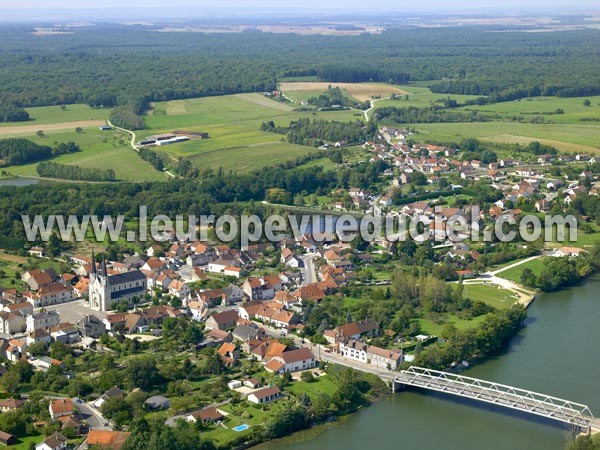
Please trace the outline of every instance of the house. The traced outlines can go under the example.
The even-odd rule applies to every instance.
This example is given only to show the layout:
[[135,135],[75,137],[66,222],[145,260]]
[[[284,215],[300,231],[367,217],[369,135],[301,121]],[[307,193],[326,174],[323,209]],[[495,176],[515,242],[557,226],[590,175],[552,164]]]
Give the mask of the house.
[[78,329],[83,337],[91,337],[96,339],[98,338],[107,332],[104,322],[94,315],[89,315],[85,314],[83,318],[79,320],[76,325]]
[[5,349],[5,355],[6,359],[12,362],[16,362],[23,357],[26,351],[27,347],[26,340],[22,339],[12,339],[8,341],[8,344]]
[[585,250],[581,248],[564,246],[560,248],[555,251],[555,254],[559,256],[577,257],[579,256],[583,253],[585,253]]
[[37,308],[64,303],[75,299],[75,294],[74,287],[64,281],[62,282],[54,282],[41,286],[36,292],[26,292],[24,295],[28,302],[29,302],[36,308]]
[[63,450],[67,449],[67,445],[68,439],[60,433],[55,433],[40,443],[35,446],[35,450]]
[[279,388],[275,387],[265,387],[254,392],[247,396],[247,400],[253,403],[258,404],[266,403],[277,400],[281,397],[282,394]]
[[243,342],[257,337],[260,331],[256,325],[252,324],[253,325],[240,324],[233,330],[232,334],[234,338],[238,340]]
[[124,391],[117,387],[113,387],[107,391],[101,396],[93,402],[94,408],[101,408],[104,402],[110,399],[116,398],[119,399],[123,399],[125,395]]
[[22,276],[22,280],[27,284],[30,290],[35,291],[39,290],[43,286],[48,285],[52,283],[58,278],[54,270],[50,268],[50,269],[43,270],[35,269],[26,271]]
[[260,387],[260,382],[258,379],[254,378],[247,378],[243,383],[243,385],[250,388],[251,389],[256,389]]
[[345,343],[341,342],[339,346],[339,351],[341,355],[347,358],[355,360],[366,364],[368,362],[367,357],[367,350],[368,346],[363,342],[359,341],[355,339],[350,339]]
[[180,299],[187,297],[191,292],[189,287],[184,282],[179,280],[175,280],[169,284],[168,290],[170,295],[174,296]]
[[203,321],[209,311],[209,309],[205,302],[201,301],[193,301],[188,303],[187,307],[191,315],[193,320],[199,321]]
[[0,409],[3,413],[10,412],[14,412],[26,403],[23,400],[11,398],[9,398],[7,399],[0,400]]
[[334,329],[338,340],[347,341],[351,339],[357,340],[364,335],[374,335],[378,332],[379,328],[378,324],[373,319],[367,318],[367,319],[338,326]]
[[385,368],[389,370],[395,370],[402,361],[402,354],[400,351],[392,349],[392,350],[380,348],[375,346],[367,346],[367,358],[371,365],[373,365],[379,368]]
[[199,422],[204,424],[211,423],[215,423],[221,421],[225,416],[215,407],[209,407],[193,412],[186,416],[186,421],[193,423]]
[[55,311],[47,311],[30,315],[26,317],[26,330],[29,332],[40,329],[49,329],[58,326],[60,322],[60,318],[59,314]]
[[41,258],[45,256],[45,250],[43,247],[35,246],[28,250],[28,252],[31,256]]
[[265,366],[265,369],[270,372],[279,374],[304,370],[316,367],[317,363],[310,349],[306,348],[297,349],[286,351],[270,359]]
[[164,396],[159,395],[153,396],[149,398],[144,402],[144,406],[150,409],[157,410],[164,409],[168,409],[170,406],[170,400]]
[[237,325],[237,321],[239,317],[237,311],[232,309],[211,315],[206,321],[205,327],[210,330],[214,329],[218,329],[223,330],[233,328]]
[[231,365],[240,358],[240,350],[235,344],[228,342],[224,342],[218,350],[218,354],[226,365]]
[[237,278],[241,278],[241,269],[233,266],[226,266],[223,271],[224,276],[229,276]]
[[127,440],[131,434],[130,432],[98,430],[90,430],[87,437],[87,442],[88,446],[96,446],[102,449],[113,450],[121,450]]
[[51,418],[55,420],[59,417],[66,416],[74,414],[74,409],[72,400],[68,398],[64,398],[62,399],[56,399],[51,401],[49,406],[49,410]]
[[26,320],[23,315],[10,312],[2,311],[0,314],[0,333],[8,334],[12,334],[19,333],[25,331],[26,327]]
[[17,444],[17,439],[14,435],[1,431],[0,432],[0,444],[5,445],[3,446],[8,446]]

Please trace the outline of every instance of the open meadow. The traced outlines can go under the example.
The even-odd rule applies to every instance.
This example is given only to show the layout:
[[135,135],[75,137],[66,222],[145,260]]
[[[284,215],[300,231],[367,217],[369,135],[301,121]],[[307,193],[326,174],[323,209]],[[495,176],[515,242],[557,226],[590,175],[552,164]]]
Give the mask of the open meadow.
[[[25,137],[41,145],[53,146],[59,143],[73,141],[80,147],[81,151],[56,157],[51,160],[55,163],[76,165],[85,168],[104,169],[114,169],[117,180],[132,181],[149,181],[166,179],[166,174],[159,172],[150,164],[139,157],[129,144],[127,135],[118,131],[100,131],[97,127],[85,128],[80,133],[74,130],[66,131],[45,132],[44,137],[27,133],[11,137]],[[37,177],[37,163],[1,168],[11,175],[30,177]]]
[[201,140],[193,140],[164,147],[153,147],[154,151],[168,153],[172,158],[189,157],[193,164],[202,168],[220,168],[239,172],[243,172],[295,158],[313,152],[314,148],[286,143],[284,136],[261,131],[261,123],[273,120],[277,125],[284,126],[302,117],[310,117],[344,121],[360,119],[362,115],[352,111],[338,111],[318,112],[296,111],[293,105],[272,100],[260,94],[240,94],[226,96],[198,98],[154,103],[151,110],[145,118],[147,128],[137,133],[138,139],[151,135],[181,129],[207,132],[210,138]]

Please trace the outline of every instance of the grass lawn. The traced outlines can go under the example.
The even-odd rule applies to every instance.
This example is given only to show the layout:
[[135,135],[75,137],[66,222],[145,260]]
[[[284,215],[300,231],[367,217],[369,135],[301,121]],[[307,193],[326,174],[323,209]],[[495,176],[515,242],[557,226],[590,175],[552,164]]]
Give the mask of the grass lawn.
[[456,315],[448,314],[443,322],[437,323],[429,318],[422,318],[416,319],[420,323],[423,334],[439,336],[444,328],[447,324],[453,324],[457,329],[462,330],[475,327],[485,320],[486,315],[482,315],[469,320],[460,319]]
[[38,444],[44,440],[44,436],[31,436],[19,438],[16,445],[6,447],[2,446],[2,448],[7,448],[15,450],[30,450],[31,443]]
[[[290,402],[290,400],[282,399],[271,403],[259,406],[246,401],[234,406],[228,404],[218,408],[229,414],[223,422],[223,426],[218,425],[210,426],[207,430],[202,432],[203,437],[214,441],[217,446],[224,446],[232,440],[251,433],[253,428],[263,425],[270,417],[274,417],[281,413]],[[238,432],[231,429],[242,424],[250,425],[248,429]]]
[[302,381],[294,381],[284,389],[300,397],[305,391],[310,398],[323,393],[331,396],[336,392],[337,386],[326,374],[325,376],[315,377],[315,381],[309,383]]
[[[73,141],[80,146],[81,151],[72,154],[62,155],[52,159],[51,161],[62,164],[70,164],[88,168],[109,169],[114,169],[118,180],[143,181],[164,180],[166,175],[158,171],[147,162],[143,161],[129,145],[127,136],[118,131],[108,132],[102,132],[94,127],[84,129],[82,133],[76,133],[75,131],[51,133],[42,138],[35,135],[25,137],[40,144],[53,146],[57,143]],[[36,169],[37,163],[18,166],[11,166],[3,169],[12,174],[23,176],[38,176]]]
[[478,300],[498,309],[508,308],[515,303],[517,299],[514,293],[506,289],[500,288],[497,286],[478,284],[464,284],[464,296],[472,300]]
[[70,104],[65,106],[64,110],[57,106],[50,106],[26,108],[31,120],[24,122],[16,122],[0,123],[0,127],[8,127],[33,125],[40,124],[52,124],[56,123],[80,121],[91,120],[106,120],[110,116],[111,108],[92,108],[84,104]]
[[504,278],[519,284],[521,283],[521,275],[524,269],[527,268],[531,269],[536,275],[540,273],[543,268],[545,264],[544,261],[549,257],[541,257],[507,270],[501,272],[496,275],[499,277]]

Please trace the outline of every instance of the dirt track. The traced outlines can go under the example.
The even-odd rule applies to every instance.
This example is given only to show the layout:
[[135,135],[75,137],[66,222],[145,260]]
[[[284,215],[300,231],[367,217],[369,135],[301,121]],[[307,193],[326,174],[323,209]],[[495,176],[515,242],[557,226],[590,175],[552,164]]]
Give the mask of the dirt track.
[[48,124],[23,125],[17,126],[0,127],[0,135],[19,134],[33,134],[40,130],[46,132],[66,130],[72,129],[73,130],[78,127],[84,128],[86,127],[106,125],[106,121],[102,120],[89,120],[85,121],[79,121]]

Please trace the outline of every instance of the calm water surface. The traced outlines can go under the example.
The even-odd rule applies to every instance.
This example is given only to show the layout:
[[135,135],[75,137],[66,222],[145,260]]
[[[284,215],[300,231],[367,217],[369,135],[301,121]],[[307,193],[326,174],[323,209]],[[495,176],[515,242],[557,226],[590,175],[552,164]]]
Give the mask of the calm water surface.
[[[480,405],[421,391],[399,393],[357,413],[344,423],[324,431],[314,439],[302,443],[285,446],[286,450],[340,449],[349,450],[382,449],[457,450],[563,450],[569,432],[565,427],[503,409],[495,410]],[[528,325],[514,340],[503,354],[468,371],[467,375],[535,391],[589,405],[595,415],[600,416],[600,279],[594,279],[584,285],[557,293],[541,295],[529,309]]]

